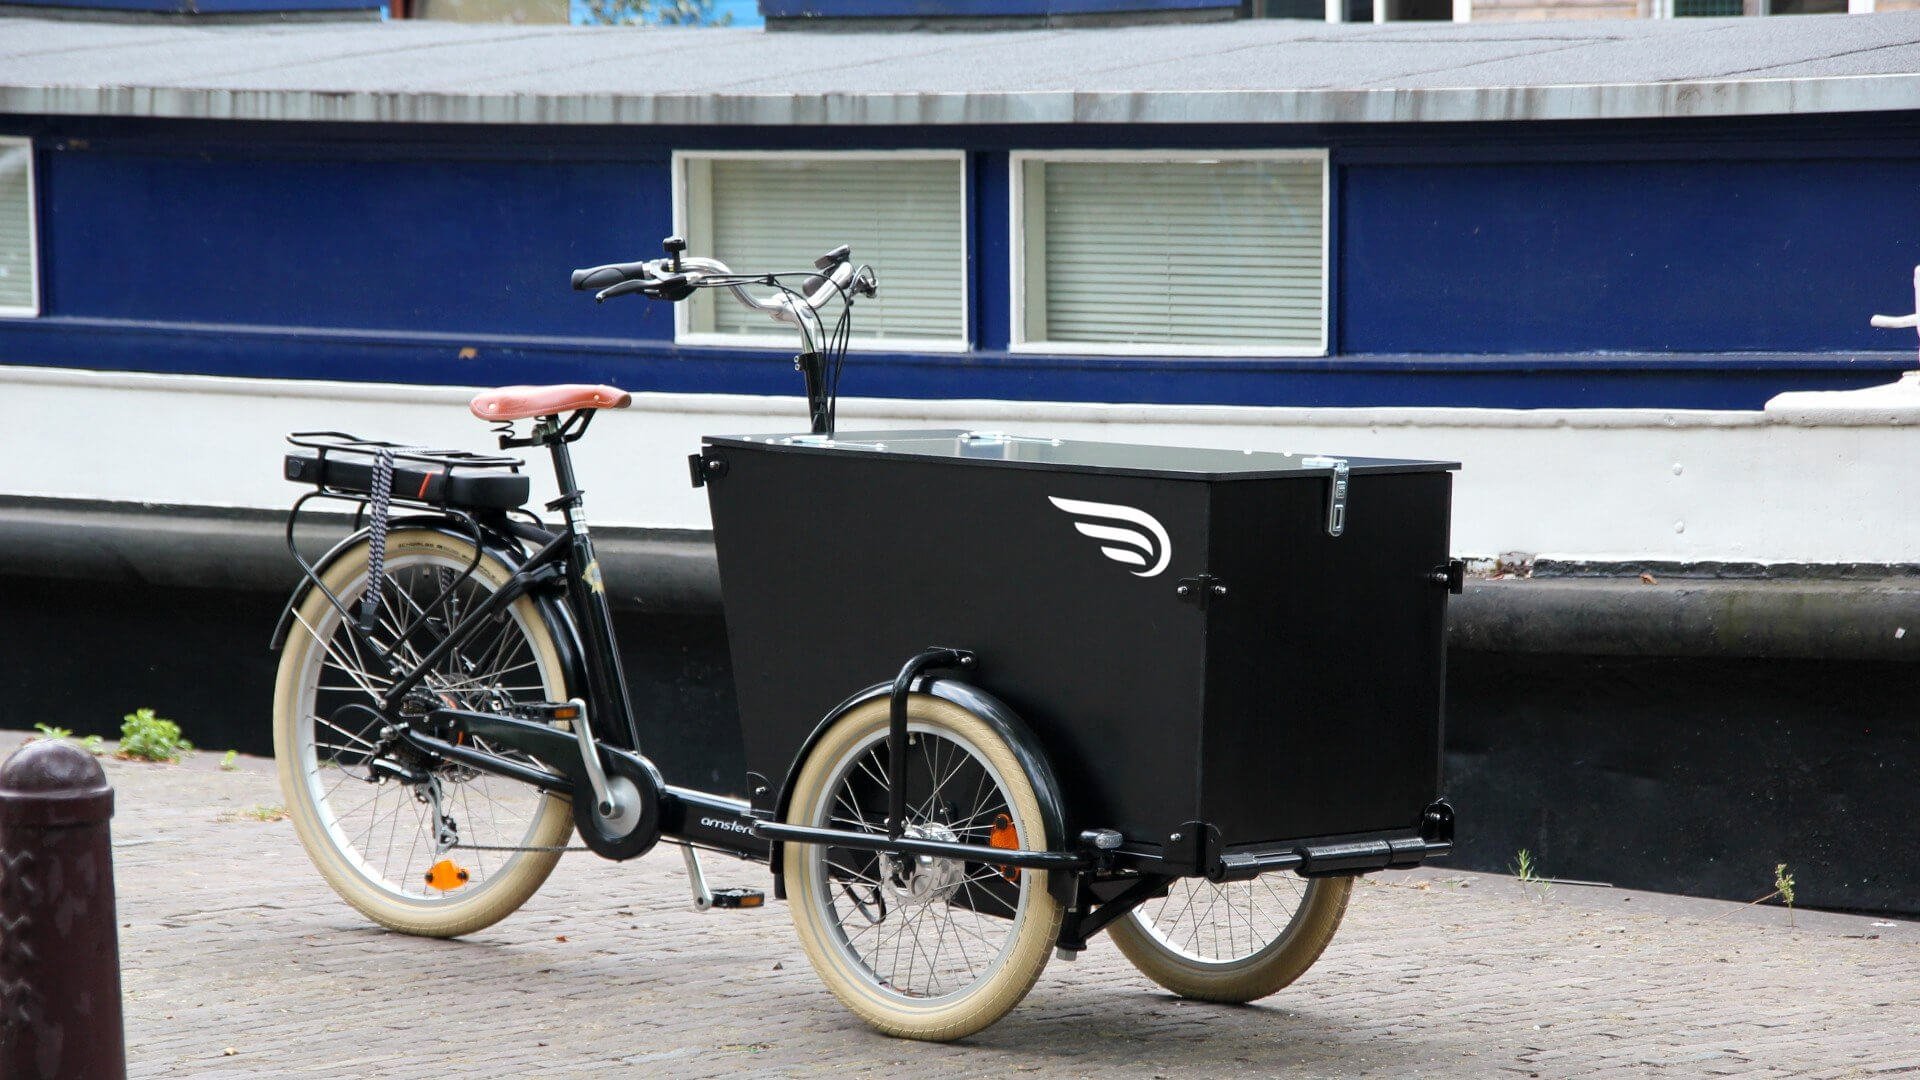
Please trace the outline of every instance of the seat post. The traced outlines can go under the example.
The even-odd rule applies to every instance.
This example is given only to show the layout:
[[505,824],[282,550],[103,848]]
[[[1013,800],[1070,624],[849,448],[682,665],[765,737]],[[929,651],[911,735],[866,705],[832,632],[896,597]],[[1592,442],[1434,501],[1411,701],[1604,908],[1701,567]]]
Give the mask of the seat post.
[[571,529],[575,519],[574,511],[579,507],[581,494],[578,489],[567,440],[561,433],[562,425],[558,415],[541,417],[534,435],[548,446],[553,464],[556,482],[561,502],[561,510]]

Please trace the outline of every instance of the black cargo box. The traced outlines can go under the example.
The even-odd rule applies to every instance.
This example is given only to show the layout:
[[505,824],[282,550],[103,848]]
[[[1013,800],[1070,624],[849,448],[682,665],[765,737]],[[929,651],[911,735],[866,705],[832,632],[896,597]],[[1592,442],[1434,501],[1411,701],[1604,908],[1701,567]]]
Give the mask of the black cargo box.
[[1410,835],[1439,794],[1451,463],[1133,446],[949,431],[890,432],[813,436],[711,437],[703,450],[749,769],[779,785],[815,724],[856,689],[890,679],[915,652],[934,645],[974,650],[980,663],[968,679],[1012,706],[1038,736],[1061,784],[1071,829],[1120,829],[1130,850],[1203,872],[1228,855],[1285,848],[1298,842]]

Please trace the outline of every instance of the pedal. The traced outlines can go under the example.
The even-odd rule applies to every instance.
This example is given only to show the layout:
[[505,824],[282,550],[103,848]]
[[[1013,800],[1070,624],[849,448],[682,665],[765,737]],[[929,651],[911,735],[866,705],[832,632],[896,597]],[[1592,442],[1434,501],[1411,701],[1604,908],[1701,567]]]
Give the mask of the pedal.
[[577,719],[582,711],[578,702],[535,702],[515,703],[513,711],[528,719],[541,720],[548,722]]
[[716,908],[739,909],[764,907],[765,897],[761,890],[745,888],[711,889],[707,884],[697,851],[690,845],[682,844],[681,848],[695,909],[703,912]]

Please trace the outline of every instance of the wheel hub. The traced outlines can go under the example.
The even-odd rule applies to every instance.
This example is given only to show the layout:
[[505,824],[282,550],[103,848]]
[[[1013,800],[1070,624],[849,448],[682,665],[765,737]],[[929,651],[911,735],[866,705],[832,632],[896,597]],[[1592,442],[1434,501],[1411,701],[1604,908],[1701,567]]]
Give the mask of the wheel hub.
[[[927,855],[882,854],[881,858],[886,870],[884,877],[891,887],[898,903],[921,905],[950,901],[965,879],[965,864],[963,860]],[[929,822],[906,826],[903,835],[907,838],[957,843],[957,835],[945,825]]]

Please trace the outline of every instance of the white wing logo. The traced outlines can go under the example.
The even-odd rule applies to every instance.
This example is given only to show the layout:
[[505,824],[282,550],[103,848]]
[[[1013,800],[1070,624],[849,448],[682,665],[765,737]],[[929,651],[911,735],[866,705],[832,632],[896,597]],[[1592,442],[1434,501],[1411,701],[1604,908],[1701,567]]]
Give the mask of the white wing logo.
[[1101,552],[1110,560],[1140,569],[1132,571],[1135,576],[1152,577],[1164,572],[1170,560],[1170,542],[1167,532],[1154,517],[1138,509],[1123,505],[1049,497],[1054,506],[1072,516],[1077,531],[1102,543]]

